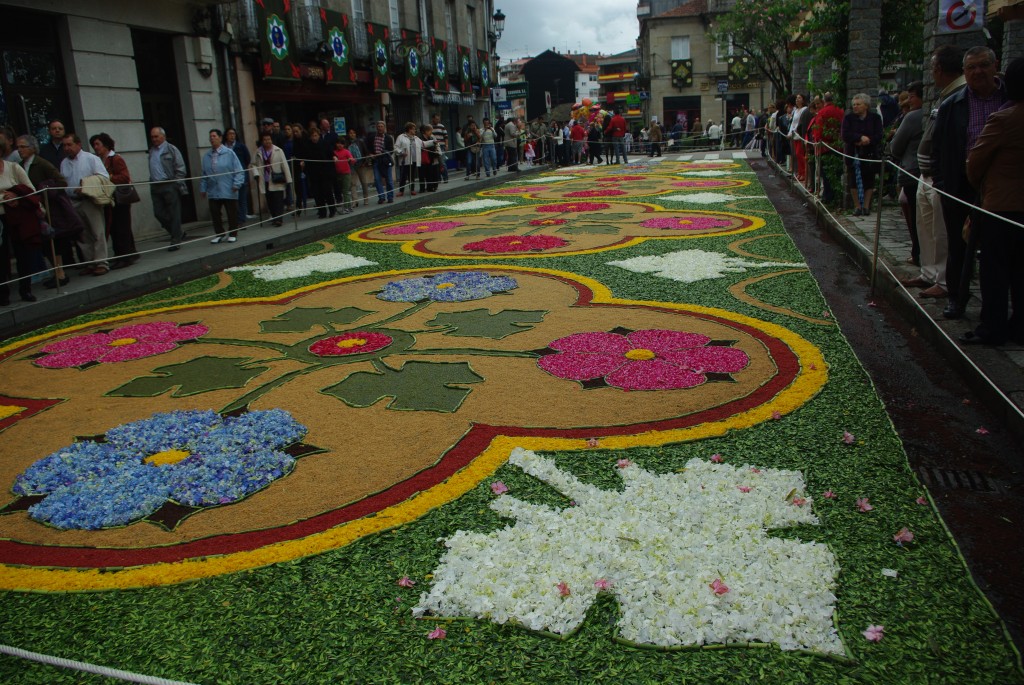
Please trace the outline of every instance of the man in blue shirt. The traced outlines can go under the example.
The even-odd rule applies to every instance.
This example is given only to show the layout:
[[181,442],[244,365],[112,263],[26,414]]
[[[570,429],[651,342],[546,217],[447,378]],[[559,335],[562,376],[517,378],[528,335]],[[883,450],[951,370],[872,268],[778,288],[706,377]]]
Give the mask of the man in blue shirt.
[[[238,192],[245,180],[244,170],[236,154],[224,144],[222,132],[218,129],[211,129],[209,133],[211,148],[204,156],[202,162],[202,175],[199,186],[201,195],[207,199],[216,234],[210,243],[217,244],[223,241],[232,242],[237,241],[238,221]],[[223,225],[222,210],[227,212],[229,231],[225,236]]]

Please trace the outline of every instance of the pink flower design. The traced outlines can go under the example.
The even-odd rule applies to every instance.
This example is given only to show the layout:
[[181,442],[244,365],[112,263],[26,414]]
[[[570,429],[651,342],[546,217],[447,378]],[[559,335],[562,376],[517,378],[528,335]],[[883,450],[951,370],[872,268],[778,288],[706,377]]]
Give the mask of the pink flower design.
[[723,457],[720,454],[716,453],[712,455],[711,454],[710,460],[711,462],[716,463],[720,463],[723,461]]
[[506,253],[510,252],[517,253],[532,251],[543,251],[568,245],[568,241],[555,236],[539,235],[530,235],[524,236],[508,235],[506,236],[497,236],[474,242],[465,244],[463,249],[469,251],[481,251],[489,253]]
[[385,348],[394,341],[390,336],[381,333],[361,331],[355,331],[325,338],[314,343],[308,348],[311,353],[321,357],[330,357],[363,354],[373,352]]
[[867,629],[861,632],[868,641],[879,642],[882,640],[884,633],[884,627],[880,625],[869,625]]
[[548,205],[544,205],[536,208],[535,211],[539,213],[555,213],[578,212],[589,212],[607,209],[611,206],[606,203],[582,202],[573,202],[569,203],[564,203]]
[[434,630],[427,634],[427,638],[432,640],[439,639],[445,639],[447,634],[445,630],[438,625]]
[[564,194],[564,197],[569,198],[589,198],[626,195],[628,192],[618,189],[606,188],[598,190],[598,189],[582,191],[576,191]]
[[571,595],[571,591],[568,585],[564,582],[559,582],[556,586],[558,590],[561,597],[567,597]]
[[751,486],[740,485],[742,486],[738,486],[739,491],[743,493],[748,493],[752,490]]
[[627,468],[633,464],[632,460],[626,459],[619,459],[616,463],[617,468],[623,469]]
[[119,327],[108,332],[94,333],[65,339],[47,345],[40,351],[46,355],[34,361],[37,366],[58,369],[77,367],[90,363],[109,363],[129,361],[168,352],[178,347],[180,343],[194,340],[209,332],[209,328],[201,324],[180,325],[173,322],[153,322]]
[[720,596],[729,592],[730,588],[726,585],[724,583],[720,578],[716,578],[713,582],[709,584],[709,588],[715,593],[713,594]]
[[711,339],[704,335],[661,329],[646,329],[623,334],[604,332],[578,333],[554,340],[547,347],[556,354],[546,354],[537,361],[540,368],[557,377],[568,380],[589,381],[591,388],[602,384],[625,390],[658,390],[692,388],[706,383],[708,373],[733,373],[744,369],[749,363],[749,356],[741,350],[731,347],[707,346]]
[[845,444],[849,445],[854,443],[856,439],[853,434],[844,430],[842,440]]
[[397,584],[402,587],[412,587],[417,583],[412,580],[407,576],[404,576],[398,580]]
[[828,490],[823,493],[823,497],[826,499],[836,499],[836,495],[833,491],[829,490]]
[[541,226],[560,225],[568,223],[566,219],[556,218],[547,218],[543,219],[535,219],[528,222],[529,225],[534,226]]
[[708,216],[691,215],[653,218],[640,222],[642,227],[675,230],[700,230],[729,227],[733,223],[729,220]]
[[893,537],[894,542],[901,546],[904,542],[908,543],[914,540],[914,534],[907,528],[903,526]]
[[594,582],[594,587],[599,591],[605,591],[611,588],[611,582],[605,579],[600,579]]
[[424,222],[416,222],[393,226],[382,231],[383,234],[390,235],[399,235],[428,233],[437,232],[460,227],[465,225],[465,222],[449,221],[426,221]]
[[860,512],[867,512],[873,510],[873,506],[869,502],[869,498],[863,497],[865,498],[859,498],[855,501],[858,508]]
[[509,488],[501,481],[497,481],[491,484],[491,489],[494,494],[499,495],[503,494],[509,491]]

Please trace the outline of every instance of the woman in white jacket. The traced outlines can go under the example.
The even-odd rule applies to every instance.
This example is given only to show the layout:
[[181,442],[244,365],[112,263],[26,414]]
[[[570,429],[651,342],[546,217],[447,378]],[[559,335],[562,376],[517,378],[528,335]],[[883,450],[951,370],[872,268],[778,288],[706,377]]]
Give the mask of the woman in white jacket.
[[418,170],[421,164],[422,142],[417,135],[417,125],[412,122],[407,122],[403,133],[398,136],[395,143],[395,151],[396,163],[399,168],[398,197],[402,197],[407,184],[411,195],[416,196],[415,186]]
[[260,192],[265,194],[267,207],[271,215],[273,226],[278,227],[282,226],[283,222],[285,190],[292,181],[290,165],[283,150],[273,144],[271,133],[264,133],[261,138],[261,144],[253,158],[253,174]]

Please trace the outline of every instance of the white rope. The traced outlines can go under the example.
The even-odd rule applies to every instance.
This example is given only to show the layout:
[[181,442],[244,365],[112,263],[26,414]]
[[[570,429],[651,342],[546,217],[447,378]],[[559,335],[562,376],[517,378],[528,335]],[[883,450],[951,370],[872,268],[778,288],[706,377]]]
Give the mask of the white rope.
[[0,644],[0,653],[19,658],[26,659],[54,666],[101,675],[129,682],[140,683],[148,685],[196,685],[192,683],[139,674],[131,672],[48,655]]

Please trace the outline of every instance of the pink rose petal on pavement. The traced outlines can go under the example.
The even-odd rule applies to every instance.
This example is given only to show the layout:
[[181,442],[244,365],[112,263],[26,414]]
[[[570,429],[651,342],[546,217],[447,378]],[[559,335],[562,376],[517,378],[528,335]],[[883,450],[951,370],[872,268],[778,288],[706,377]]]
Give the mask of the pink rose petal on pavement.
[[407,576],[404,576],[398,580],[397,584],[402,587],[412,587],[417,583],[412,580]]
[[836,495],[833,491],[829,490],[828,490],[823,493],[823,497],[827,499],[836,499]]
[[893,537],[894,542],[901,546],[905,542],[910,543],[914,538],[914,534],[907,528],[903,526]]
[[559,582],[556,586],[558,590],[561,597],[567,597],[571,595],[571,591],[568,585],[564,582]]
[[632,460],[626,459],[619,459],[616,463],[617,468],[623,469],[627,468],[633,464]]
[[724,584],[721,579],[716,578],[713,582],[709,584],[709,588],[715,593],[713,594],[720,596],[730,591],[730,588]]
[[445,639],[447,634],[445,630],[438,625],[434,630],[427,634],[427,638],[432,640],[437,639]]
[[594,582],[594,586],[597,590],[602,591],[608,590],[611,586],[611,582],[605,579],[600,579]]
[[844,431],[842,439],[845,444],[853,444],[856,440],[855,436],[847,431]]
[[711,462],[716,463],[720,463],[724,460],[723,459],[721,455],[716,453],[716,454],[711,455],[710,460]]
[[503,494],[509,491],[509,488],[501,481],[497,481],[491,484],[491,489],[494,494],[499,495]]
[[873,506],[869,502],[869,498],[859,498],[855,501],[858,508],[860,512],[865,512],[873,510]]
[[869,625],[867,629],[861,632],[867,640],[874,642],[879,642],[882,640],[884,633],[884,627],[880,625]]

